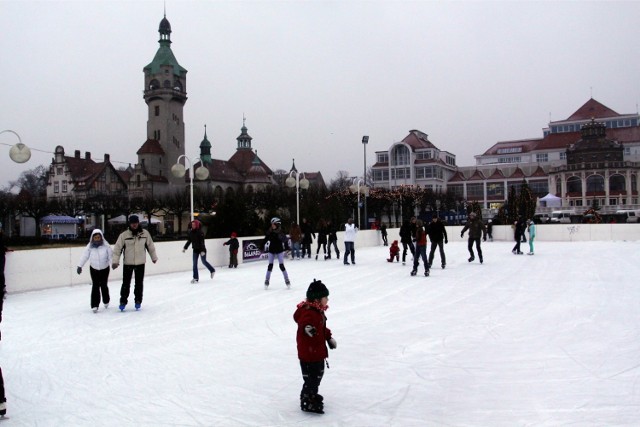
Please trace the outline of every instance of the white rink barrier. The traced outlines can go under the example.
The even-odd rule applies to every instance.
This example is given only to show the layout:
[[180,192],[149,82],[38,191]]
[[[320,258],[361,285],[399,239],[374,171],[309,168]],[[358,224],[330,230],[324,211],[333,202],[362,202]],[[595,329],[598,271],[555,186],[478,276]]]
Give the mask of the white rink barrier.
[[[85,285],[90,282],[88,261],[84,266],[82,274],[77,276],[76,267],[85,246],[78,247],[24,250],[7,252],[5,272],[7,291],[13,293],[68,286]],[[537,226],[536,241],[640,241],[640,224],[543,224]],[[155,265],[147,258],[146,275],[156,275],[183,271],[190,274],[192,267],[192,249],[182,252],[184,241],[156,242],[156,250],[159,260]],[[229,258],[228,246],[222,246],[229,238],[207,240],[207,260],[216,267],[228,266]],[[379,230],[364,230],[357,233],[356,249],[382,245],[382,239]],[[513,226],[493,226],[493,241],[513,241]],[[468,231],[462,240],[460,234],[462,226],[447,226],[448,242],[467,241]],[[109,277],[110,281],[122,279],[122,263],[116,270],[112,270]],[[389,245],[394,240],[400,240],[398,228],[388,230]],[[338,248],[344,253],[343,232],[338,232]],[[246,239],[259,239],[263,236],[238,237],[239,242]],[[315,240],[312,245],[312,253],[316,248]],[[239,252],[238,261],[242,264],[242,257]]]

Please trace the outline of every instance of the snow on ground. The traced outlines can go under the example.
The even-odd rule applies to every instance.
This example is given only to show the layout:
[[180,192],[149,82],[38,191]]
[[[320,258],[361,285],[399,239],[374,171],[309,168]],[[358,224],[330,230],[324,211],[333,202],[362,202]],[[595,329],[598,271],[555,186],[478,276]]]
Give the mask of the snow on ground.
[[[276,265],[269,290],[262,289],[266,262],[246,264],[234,270],[219,266],[216,276],[192,286],[190,271],[146,278],[142,311],[117,311],[120,282],[111,282],[112,306],[95,314],[89,308],[89,285],[10,295],[5,305],[0,358],[7,387],[9,426],[547,426],[637,426],[640,419],[640,325],[639,242],[537,243],[536,256],[513,256],[510,242],[484,242],[485,264],[467,263],[466,243],[447,244],[447,270],[441,270],[438,254],[430,277],[409,277],[410,266],[386,263],[387,247],[357,249],[356,266],[344,266],[341,261],[286,261],[293,285],[288,291]],[[327,322],[339,344],[331,353],[320,391],[325,397],[325,415],[301,413],[298,398],[302,381],[296,354],[293,312],[313,278],[321,279],[331,291]]]

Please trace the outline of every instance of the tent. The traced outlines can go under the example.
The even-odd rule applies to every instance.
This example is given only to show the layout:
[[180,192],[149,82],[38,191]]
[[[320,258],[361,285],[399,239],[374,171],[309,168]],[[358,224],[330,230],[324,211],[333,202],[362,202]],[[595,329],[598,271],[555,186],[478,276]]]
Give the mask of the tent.
[[74,239],[78,237],[77,225],[81,223],[82,221],[76,218],[68,216],[63,216],[49,215],[40,219],[41,236],[56,240],[63,239]]
[[[107,221],[110,225],[126,224],[128,217],[125,215],[121,215],[116,217],[112,218]],[[148,224],[148,218],[146,215],[137,213],[136,215],[139,217],[141,226],[144,226]],[[161,219],[151,216],[151,224],[160,224],[164,222]]]
[[556,196],[550,193],[547,194],[547,195],[542,198],[539,199],[539,202],[544,203],[545,208],[546,207],[561,207],[562,205],[562,198]]

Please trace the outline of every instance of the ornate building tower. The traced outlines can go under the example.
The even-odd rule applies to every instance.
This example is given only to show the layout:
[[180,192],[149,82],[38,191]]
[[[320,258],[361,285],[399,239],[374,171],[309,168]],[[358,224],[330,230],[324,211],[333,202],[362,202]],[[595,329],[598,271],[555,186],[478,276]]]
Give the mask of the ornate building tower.
[[175,164],[179,156],[185,154],[185,129],[183,119],[183,107],[187,100],[186,85],[186,78],[187,70],[179,65],[171,49],[171,26],[165,15],[159,25],[159,47],[151,63],[144,67],[144,87],[143,96],[148,107],[147,140],[138,151],[138,163],[130,190],[138,195],[158,192],[172,187],[185,185],[184,178],[176,178],[170,172],[171,166]]

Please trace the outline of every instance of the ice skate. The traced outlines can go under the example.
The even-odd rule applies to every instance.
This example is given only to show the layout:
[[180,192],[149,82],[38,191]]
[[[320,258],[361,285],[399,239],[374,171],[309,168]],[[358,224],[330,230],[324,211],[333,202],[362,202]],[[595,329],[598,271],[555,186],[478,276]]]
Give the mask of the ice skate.
[[268,289],[269,284],[269,280],[265,280],[264,285],[265,290]]
[[109,307],[109,303],[105,303],[104,306],[105,310],[106,309]]
[[192,284],[198,283],[198,279],[193,279],[189,282]]
[[138,311],[141,309],[141,303],[135,303],[135,310]]
[[93,313],[97,313],[98,311],[98,307],[92,307],[92,309]]
[[286,278],[285,283],[288,289],[290,288],[290,281],[291,280],[287,279]]
[[126,304],[120,304],[119,307],[119,309],[122,313],[125,310]]
[[471,262],[475,260],[475,256],[472,255],[468,260],[468,262]]
[[430,270],[425,270],[424,274],[426,278],[427,277],[430,275]]
[[483,258],[481,257],[479,257],[479,261],[482,265],[483,261]]
[[446,264],[442,264],[441,268],[442,267],[443,270],[444,268],[445,270]]
[[412,276],[416,276],[417,272],[417,270],[415,269],[413,269],[410,274]]
[[210,274],[211,279],[213,279],[215,274],[215,271],[211,271]]
[[534,255],[534,253],[532,252],[530,252],[526,254],[530,255]]

